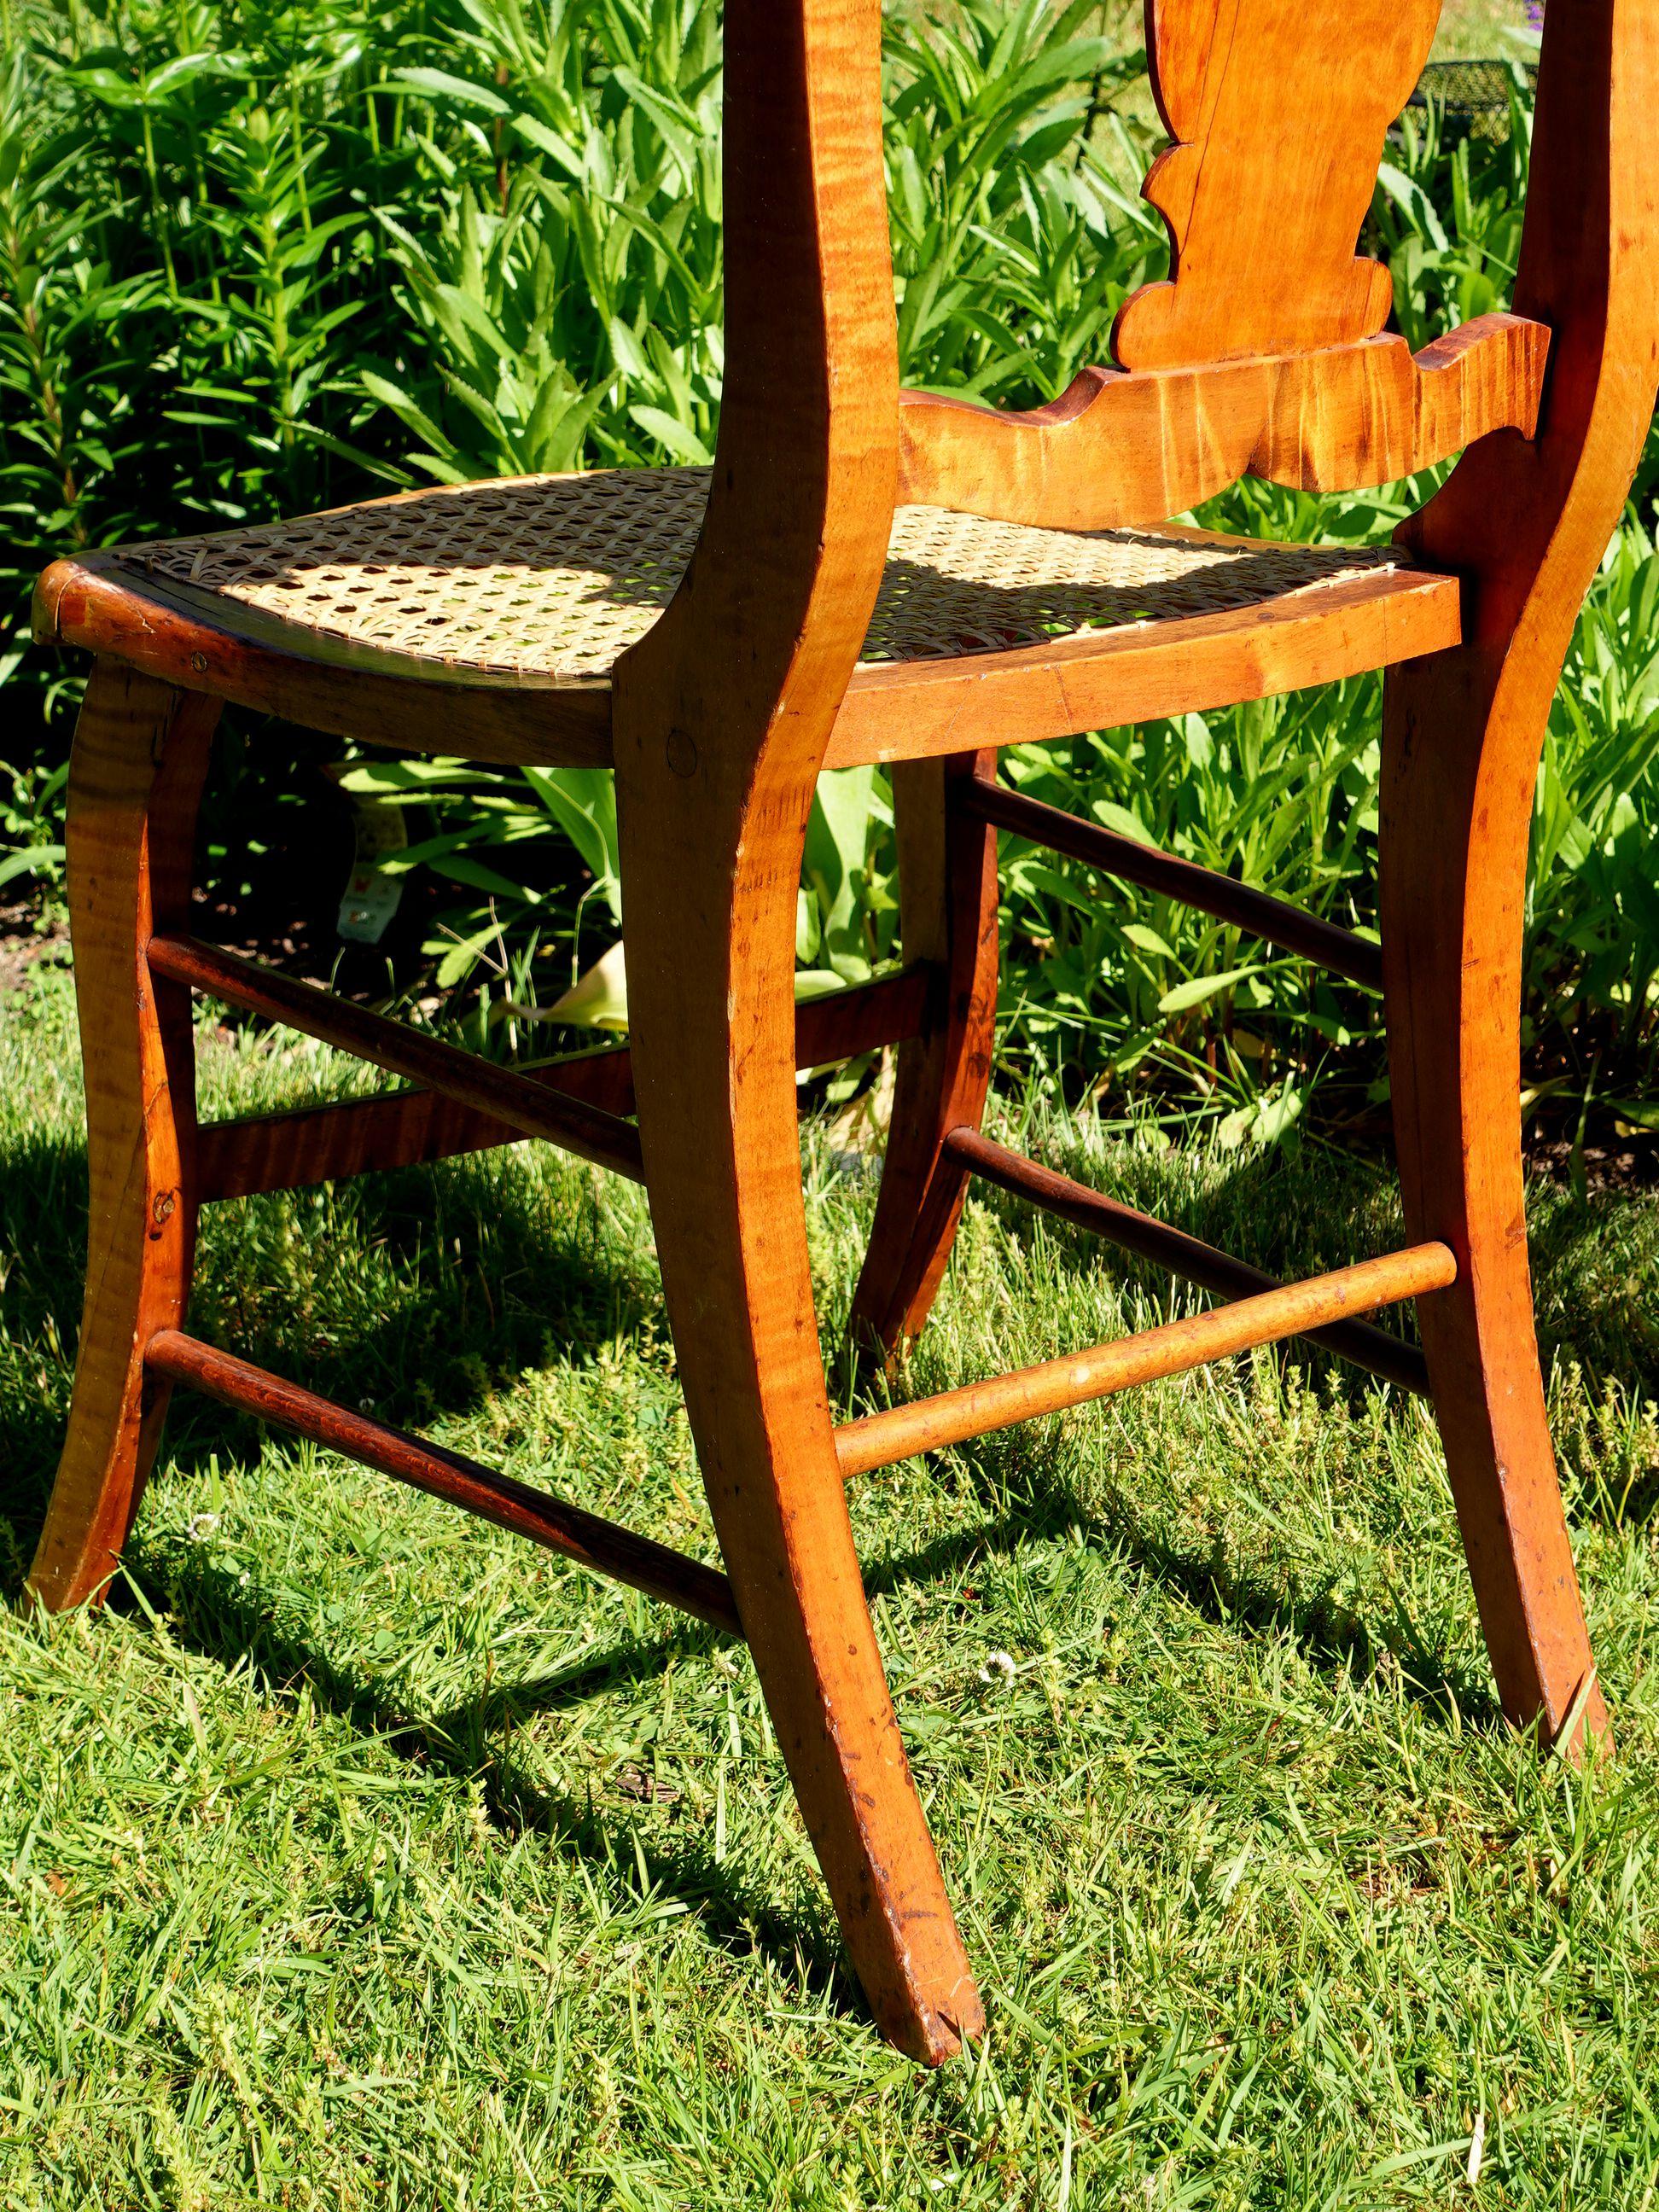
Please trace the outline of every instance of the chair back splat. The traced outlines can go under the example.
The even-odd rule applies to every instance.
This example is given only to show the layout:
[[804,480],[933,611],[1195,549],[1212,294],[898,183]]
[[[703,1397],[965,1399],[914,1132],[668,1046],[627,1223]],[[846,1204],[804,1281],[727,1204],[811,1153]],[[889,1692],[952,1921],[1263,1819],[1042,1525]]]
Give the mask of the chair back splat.
[[1148,50],[1160,112],[1175,143],[1155,162],[1144,188],[1170,231],[1172,276],[1131,296],[1113,333],[1118,369],[1086,369],[1053,404],[1016,416],[908,393],[901,424],[905,496],[1056,526],[1097,528],[1159,520],[1212,495],[1247,472],[1303,489],[1331,491],[1391,482],[1502,428],[1533,430],[1550,337],[1547,326],[1518,315],[1486,314],[1413,357],[1403,338],[1383,332],[1393,303],[1389,270],[1354,249],[1376,184],[1385,132],[1416,82],[1437,27],[1439,0],[1351,0],[1340,9],[1309,9],[1295,0],[1148,0]]
[[1126,369],[1154,370],[1323,350],[1375,337],[1393,310],[1392,283],[1386,267],[1354,252],[1370,203],[1386,133],[1415,86],[1435,38],[1440,0],[1348,0],[1340,10],[1307,9],[1296,0],[1202,0],[1148,8],[1149,56],[1158,108],[1173,143],[1152,167],[1143,191],[1167,221],[1172,248],[1171,281],[1142,289],[1119,314],[1113,349]]
[[[1148,0],[1148,54],[1170,143],[1145,187],[1170,228],[1171,273],[1124,303],[1107,362],[1024,412],[901,388],[883,173],[878,0],[726,0],[725,80],[726,384],[714,467],[438,488],[284,524],[82,554],[48,570],[35,599],[38,635],[95,654],[70,765],[68,877],[87,1081],[91,1252],[71,1416],[31,1587],[53,1607],[100,1595],[131,1530],[174,1386],[197,1389],[502,1525],[745,1639],[854,1963],[882,2032],[930,2063],[980,2032],[985,2015],[896,1720],[852,1535],[845,1486],[874,1468],[1296,1334],[1432,1403],[1502,1705],[1571,1753],[1606,1726],[1556,1478],[1531,1310],[1519,1118],[1521,951],[1531,794],[1551,700],[1580,605],[1629,489],[1659,384],[1659,8],[1655,0],[1551,0],[1543,39],[1529,200],[1513,308],[1446,331],[1417,354],[1389,327],[1389,276],[1358,249],[1386,135],[1431,48],[1438,0]],[[552,1142],[648,1191],[678,1367],[724,1571],[311,1392],[185,1330],[201,1206],[526,1139]],[[1000,1144],[982,1127],[995,1052],[1000,835],[1066,854],[1105,899],[1139,884],[1381,998],[1406,1218],[1401,1249],[1290,1282]],[[629,999],[628,1044],[505,1069],[202,941],[191,930],[195,813],[223,700],[385,747],[616,770]],[[1061,813],[998,776],[1009,748],[1337,680],[1385,671],[1376,935]],[[977,1181],[1169,1269],[1218,1302],[1153,1330],[914,1398],[904,1360],[943,1284],[964,1197]],[[877,1400],[832,1409],[811,1275],[796,1116],[797,1070],[896,1047],[888,1151],[851,1322]],[[795,1006],[795,915],[807,823],[821,771],[874,761],[891,767],[903,966],[856,991]],[[397,1090],[197,1126],[191,994],[325,1040],[401,1078]],[[1170,520],[1245,474],[1316,492],[1391,483],[1461,453],[1448,482],[1385,547],[1266,544]],[[1401,1302],[1415,1306],[1422,1346],[1365,1318]]]

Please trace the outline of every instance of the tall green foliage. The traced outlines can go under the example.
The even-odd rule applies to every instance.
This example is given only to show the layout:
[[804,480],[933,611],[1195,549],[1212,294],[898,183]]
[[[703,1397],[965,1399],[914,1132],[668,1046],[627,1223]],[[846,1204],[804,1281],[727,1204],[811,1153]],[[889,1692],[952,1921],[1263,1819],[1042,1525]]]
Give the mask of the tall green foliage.
[[[295,511],[398,483],[708,456],[720,404],[719,18],[712,0],[9,0],[0,110],[0,496],[4,500],[11,832],[28,866],[50,867],[72,678],[21,644],[27,578],[57,550]],[[889,177],[901,343],[908,380],[1018,404],[1051,395],[1105,349],[1118,302],[1163,265],[1163,229],[1133,191],[1153,127],[1139,67],[1095,0],[953,0],[949,8],[891,7],[886,26]],[[1375,1110],[1382,1074],[1364,994],[1326,984],[1205,920],[1012,844],[1007,852],[1012,1053],[1060,1084],[1120,1103],[1147,1086],[1208,1099],[1239,1135],[1292,1129],[1315,1082],[1340,1070],[1351,1115]],[[1636,1116],[1657,1091],[1654,621],[1659,580],[1650,531],[1650,469],[1578,630],[1540,784],[1530,916],[1528,1011],[1544,1094],[1612,1093]],[[1044,795],[1365,927],[1375,867],[1376,684],[1027,750],[1010,773]],[[497,1013],[548,996],[615,934],[615,836],[608,796],[571,780],[364,766],[356,781],[422,810],[415,854],[453,884],[444,975],[493,958]],[[1380,178],[1371,223],[1395,271],[1398,323],[1413,342],[1505,300],[1517,251],[1530,112],[1519,83],[1509,133],[1444,140],[1432,115],[1407,127]],[[856,979],[894,948],[890,829],[880,778],[826,779],[808,843],[798,952],[823,982]],[[1214,505],[1220,521],[1273,534],[1376,538],[1427,486],[1322,502],[1247,484]]]

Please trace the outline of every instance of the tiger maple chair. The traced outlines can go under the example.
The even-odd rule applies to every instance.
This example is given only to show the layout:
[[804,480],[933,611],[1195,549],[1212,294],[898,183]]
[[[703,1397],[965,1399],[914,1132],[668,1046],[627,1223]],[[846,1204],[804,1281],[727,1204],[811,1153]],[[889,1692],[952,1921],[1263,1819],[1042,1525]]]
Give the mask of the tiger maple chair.
[[[1025,416],[900,392],[883,180],[878,0],[729,0],[726,28],[727,386],[713,471],[626,472],[421,492],[289,525],[76,557],[42,580],[40,634],[96,654],[73,754],[68,860],[88,1091],[91,1256],[70,1423],[32,1586],[52,1607],[101,1592],[129,1532],[173,1383],[187,1383],[504,1523],[746,1638],[851,1954],[881,2027],[904,2050],[938,2061],[981,2025],[981,2008],[896,1728],[849,1528],[844,1483],[865,1470],[1299,1331],[1433,1401],[1503,1707],[1556,1737],[1605,1727],[1552,1459],[1530,1305],[1518,1120],[1519,960],[1530,797],[1547,710],[1580,602],[1625,499],[1656,394],[1658,12],[1652,0],[1553,0],[1545,33],[1529,212],[1512,314],[1486,316],[1413,356],[1386,323],[1387,274],[1354,252],[1388,127],[1431,48],[1438,0],[1152,0],[1151,51],[1172,144],[1147,181],[1175,243],[1174,276],[1126,304],[1110,368]],[[677,1355],[726,1576],[260,1370],[182,1332],[200,1204],[526,1138],[546,1139],[647,1185]],[[1383,992],[1407,1248],[1289,1287],[1005,1150],[980,1133],[993,1042],[1000,828],[1164,891]],[[510,1072],[198,941],[187,917],[194,811],[221,700],[368,742],[505,763],[613,764],[617,780],[632,1023],[629,1047]],[[1224,1303],[1146,1334],[836,1425],[819,1353],[795,1127],[795,1068],[898,1042],[898,1097],[855,1324],[892,1355],[923,1326],[973,1175],[1167,1262]],[[1380,950],[1250,889],[1074,821],[997,783],[997,748],[1241,701],[1385,666]],[[809,811],[821,770],[877,761],[891,766],[902,888],[903,973],[803,1010],[792,1002],[795,900]],[[388,1096],[198,1127],[189,1011],[196,990],[341,1046],[407,1079]],[[1255,544],[1166,521],[1245,472],[1329,491],[1395,480],[1468,447],[1456,471],[1389,548],[1370,552]],[[1416,1298],[1423,1352],[1358,1316]]]

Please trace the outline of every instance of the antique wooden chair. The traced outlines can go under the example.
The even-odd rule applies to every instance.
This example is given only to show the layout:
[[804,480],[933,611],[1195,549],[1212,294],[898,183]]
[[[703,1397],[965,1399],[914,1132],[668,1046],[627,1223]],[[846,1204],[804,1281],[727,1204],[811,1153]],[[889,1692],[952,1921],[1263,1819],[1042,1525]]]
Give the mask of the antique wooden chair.
[[[1513,313],[1486,316],[1413,356],[1386,324],[1389,278],[1355,252],[1388,128],[1431,48],[1439,0],[1151,0],[1151,44],[1171,145],[1147,180],[1175,243],[1174,278],[1128,301],[1108,368],[1024,416],[900,391],[883,180],[878,0],[728,0],[726,30],[727,382],[714,467],[432,489],[280,526],[119,549],[58,564],[40,586],[39,634],[96,654],[74,750],[69,866],[89,1115],[90,1261],[72,1413],[32,1587],[52,1607],[100,1593],[126,1539],[173,1382],[209,1393],[506,1524],[747,1638],[854,1964],[882,2028],[907,2051],[937,2061],[981,2025],[981,2006],[896,1724],[849,1528],[843,1484],[878,1466],[1299,1331],[1434,1401],[1503,1707],[1554,1735],[1604,1726],[1551,1452],[1530,1305],[1518,1117],[1519,955],[1530,797],[1546,716],[1578,607],[1627,493],[1659,378],[1659,170],[1643,141],[1659,104],[1656,0],[1552,0],[1544,39],[1530,204]],[[677,1355],[726,1576],[285,1382],[183,1333],[198,1207],[210,1201],[532,1137],[647,1183]],[[1008,1152],[981,1134],[998,966],[994,865],[1000,828],[1174,896],[1383,993],[1409,1245],[1289,1287]],[[618,784],[632,1024],[629,1048],[509,1072],[208,945],[188,930],[193,816],[221,700],[367,742],[503,763],[613,764]],[[1021,1194],[1220,1294],[1212,1311],[836,1426],[819,1355],[795,1128],[796,1066],[898,1042],[897,1100],[856,1323],[891,1353],[923,1326],[971,1176]],[[1072,819],[998,784],[997,748],[1244,700],[1385,666],[1380,949],[1255,890]],[[903,973],[798,1012],[792,998],[796,892],[809,808],[821,769],[890,763],[902,854]],[[193,991],[330,1041],[407,1079],[390,1096],[198,1127],[191,1085]],[[1470,449],[1389,550],[1310,550],[1212,536],[1166,520],[1243,473],[1330,490],[1389,482]],[[1423,1353],[1357,1317],[1417,1299]]]

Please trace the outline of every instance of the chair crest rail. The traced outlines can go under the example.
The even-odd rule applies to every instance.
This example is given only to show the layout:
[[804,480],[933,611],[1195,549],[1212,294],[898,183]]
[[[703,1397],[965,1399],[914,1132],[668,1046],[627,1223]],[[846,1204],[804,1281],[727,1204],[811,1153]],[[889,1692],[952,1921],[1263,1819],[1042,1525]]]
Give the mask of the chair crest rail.
[[973,512],[992,519],[1051,527],[1103,529],[1148,525],[1182,513],[1248,474],[1300,489],[1328,493],[1375,486],[1407,477],[1502,428],[1534,435],[1551,340],[1547,325],[1509,313],[1478,317],[1413,356],[1404,338],[1389,334],[1314,351],[1146,370],[1085,369],[1054,403],[1018,413],[910,390],[900,395],[900,501]]
[[671,1604],[741,1639],[744,1633],[728,1579],[720,1572],[578,1506],[345,1407],[181,1332],[164,1329],[151,1338],[144,1351],[145,1366],[156,1374],[309,1439],[513,1532],[523,1534],[597,1571]]

